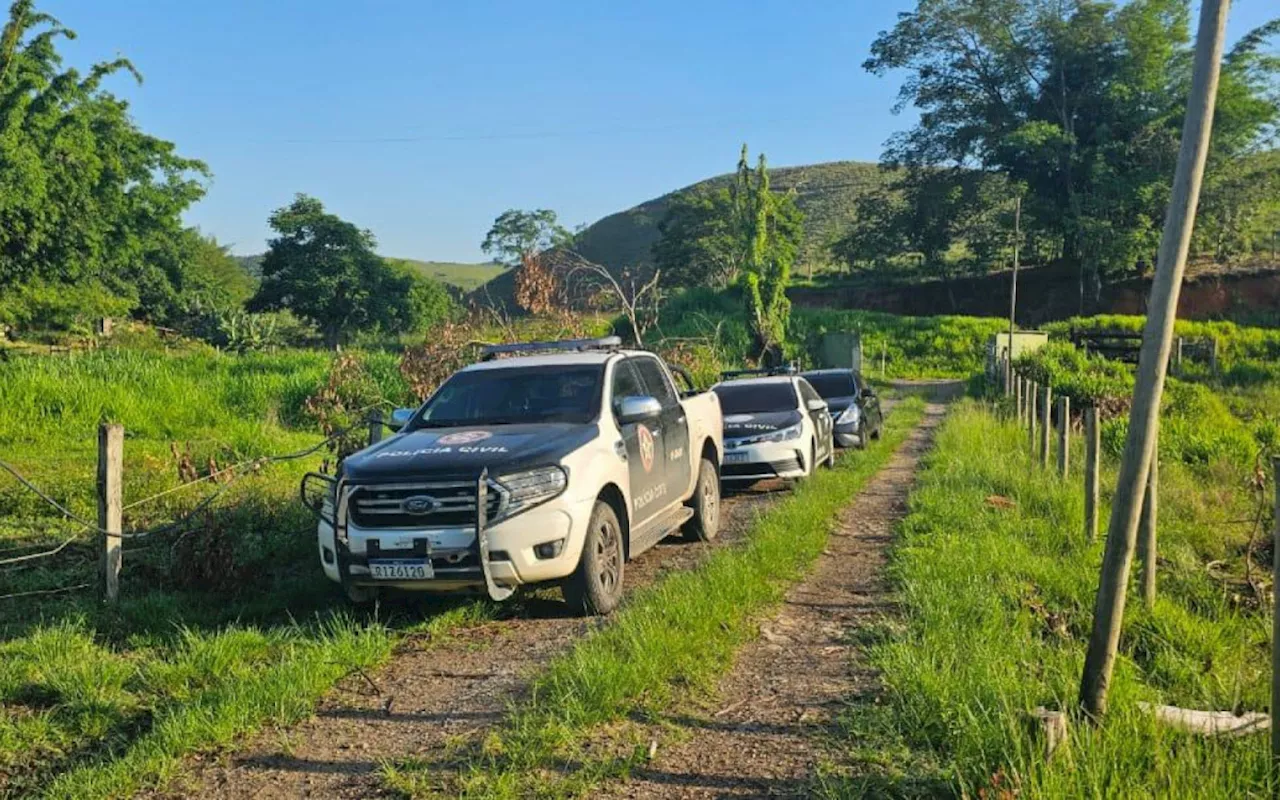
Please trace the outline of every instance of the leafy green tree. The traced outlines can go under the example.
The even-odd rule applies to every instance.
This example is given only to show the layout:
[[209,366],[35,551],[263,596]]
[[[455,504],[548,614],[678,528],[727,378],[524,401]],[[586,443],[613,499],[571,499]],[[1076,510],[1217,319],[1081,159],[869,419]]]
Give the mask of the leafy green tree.
[[457,305],[446,287],[422,274],[405,262],[391,260],[387,263],[392,273],[386,289],[395,300],[390,307],[391,318],[384,326],[392,332],[419,333],[444,322],[456,312]]
[[49,15],[36,11],[31,0],[18,0],[10,6],[8,21],[0,35],[0,285],[11,288],[29,280],[52,285],[94,281],[133,301],[143,315],[163,314],[185,281],[187,264],[182,258],[186,236],[180,215],[204,193],[205,165],[177,155],[173,144],[142,132],[130,118],[127,103],[102,88],[103,81],[121,72],[139,77],[130,62],[124,59],[94,65],[86,74],[63,67],[55,45],[60,38],[74,38],[74,34]]
[[556,212],[546,209],[528,211],[509,209],[497,217],[481,246],[484,252],[508,267],[517,267],[527,259],[549,249],[568,244],[572,238],[572,234],[558,223]]
[[744,143],[730,195],[735,232],[742,266],[741,281],[749,329],[755,344],[756,356],[763,362],[777,363],[781,360],[786,328],[790,313],[790,302],[786,295],[792,266],[801,236],[802,218],[798,210],[782,211],[786,204],[771,192],[765,156],[761,154],[754,172],[748,165],[748,150]]
[[[880,34],[864,67],[876,74],[905,71],[898,107],[913,105],[921,111],[918,124],[890,140],[886,161],[915,166],[977,167],[1000,172],[1026,187],[1025,222],[1056,237],[1059,256],[1079,268],[1081,301],[1104,280],[1128,274],[1153,253],[1159,236],[1190,78],[1191,49],[1187,0],[1139,0],[1121,5],[1090,0],[1048,3],[1037,0],[919,0],[914,11],[902,14],[893,29]],[[1211,159],[1229,159],[1256,145],[1280,117],[1274,86],[1280,62],[1261,51],[1277,25],[1272,22],[1241,39],[1225,57]]]
[[407,271],[394,269],[374,252],[375,240],[370,232],[325,211],[320,201],[299,193],[291,205],[278,209],[270,216],[270,225],[277,234],[271,241],[261,264],[262,280],[248,307],[252,311],[287,309],[318,327],[329,347],[337,348],[355,332],[368,330],[411,331],[420,327],[422,310],[434,302],[423,293],[420,282],[426,280]]
[[891,260],[908,250],[903,228],[906,215],[906,205],[900,192],[890,187],[880,187],[858,197],[855,203],[852,218],[843,235],[831,245],[832,256],[838,261],[844,263],[850,272],[865,271],[889,271]]

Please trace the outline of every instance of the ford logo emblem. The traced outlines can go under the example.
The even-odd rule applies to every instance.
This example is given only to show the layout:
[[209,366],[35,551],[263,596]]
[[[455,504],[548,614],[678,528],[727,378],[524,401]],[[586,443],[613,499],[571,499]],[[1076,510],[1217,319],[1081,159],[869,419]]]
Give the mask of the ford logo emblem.
[[409,497],[403,500],[401,506],[403,511],[408,514],[415,515],[425,515],[430,513],[438,506],[438,502],[434,497],[423,495]]

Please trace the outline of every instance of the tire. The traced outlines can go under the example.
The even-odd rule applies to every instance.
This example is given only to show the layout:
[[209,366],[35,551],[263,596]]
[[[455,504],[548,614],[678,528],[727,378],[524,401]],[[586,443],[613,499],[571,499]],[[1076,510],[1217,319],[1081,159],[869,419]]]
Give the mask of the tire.
[[566,602],[575,613],[584,616],[608,614],[616,608],[621,598],[624,572],[624,553],[622,528],[613,507],[602,500],[597,500],[593,509],[578,566],[562,586]]
[[810,461],[808,463],[808,468],[802,479],[807,479],[815,474],[819,466],[817,461],[816,450],[816,435],[811,441]]
[[341,586],[344,595],[351,604],[358,607],[368,607],[373,605],[379,600],[380,594],[380,587],[360,586],[345,582]]
[[694,516],[685,523],[682,529],[685,539],[692,542],[713,540],[718,532],[720,501],[720,489],[719,476],[715,466],[711,460],[703,458],[700,463],[698,477],[693,496],[687,503],[694,511]]
[[859,423],[858,432],[858,442],[855,449],[864,450],[868,447],[868,433],[866,421],[864,417]]
[[824,466],[829,469],[834,468],[836,461],[836,449],[833,435],[828,444],[829,444],[828,457],[824,462]]
[[877,426],[874,431],[871,435],[872,439],[877,440],[877,441],[881,439],[883,432],[883,420]]

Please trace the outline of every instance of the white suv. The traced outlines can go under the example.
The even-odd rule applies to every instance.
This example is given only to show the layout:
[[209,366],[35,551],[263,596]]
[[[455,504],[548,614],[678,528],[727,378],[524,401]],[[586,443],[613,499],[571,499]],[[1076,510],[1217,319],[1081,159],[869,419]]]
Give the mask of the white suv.
[[312,474],[304,482],[303,496],[320,515],[318,550],[324,573],[357,601],[371,600],[380,587],[432,591],[485,591],[496,600],[506,599],[520,585],[561,581],[567,601],[582,613],[608,613],[621,599],[624,564],[678,529],[696,540],[715,537],[718,523],[722,420],[718,398],[710,392],[678,391],[669,368],[653,353],[621,349],[617,337],[603,339],[488,347],[485,360],[454,373],[404,424],[399,433],[343,460],[335,479]]
[[805,379],[791,374],[771,374],[758,371],[725,373],[727,379],[711,389],[720,399],[724,420],[724,439],[725,453],[721,477],[725,483],[750,483],[773,478],[797,479],[807,477],[819,463],[834,463],[833,420],[826,403]]

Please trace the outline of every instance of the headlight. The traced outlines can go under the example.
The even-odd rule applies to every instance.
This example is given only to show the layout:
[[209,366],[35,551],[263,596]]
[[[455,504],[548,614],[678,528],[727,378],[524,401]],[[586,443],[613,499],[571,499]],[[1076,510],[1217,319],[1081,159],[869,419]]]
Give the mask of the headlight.
[[561,494],[567,486],[567,474],[560,466],[550,466],[501,476],[495,481],[507,494],[505,507],[496,518],[508,518],[552,499]]
[[762,443],[771,443],[782,442],[797,439],[801,437],[803,429],[802,423],[793,426],[766,434],[741,439],[736,441],[736,446],[747,446]]
[[860,408],[855,404],[851,404],[837,417],[836,424],[848,424],[857,422],[860,415]]

